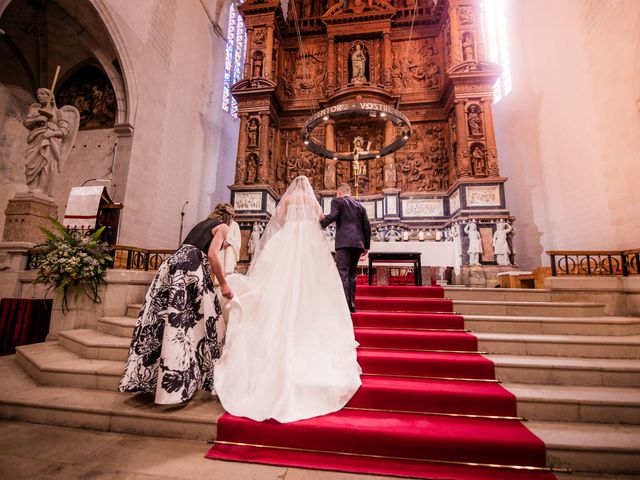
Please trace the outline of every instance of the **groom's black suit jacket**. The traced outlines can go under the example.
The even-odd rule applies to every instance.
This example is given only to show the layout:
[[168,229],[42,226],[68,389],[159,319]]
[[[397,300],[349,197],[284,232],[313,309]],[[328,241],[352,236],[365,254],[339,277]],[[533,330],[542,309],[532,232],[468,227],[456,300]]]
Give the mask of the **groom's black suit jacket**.
[[346,248],[355,248],[369,250],[370,246],[371,232],[370,224],[364,207],[357,201],[348,196],[333,199],[331,205],[331,212],[320,222],[322,227],[325,228],[335,221],[336,223],[335,249]]

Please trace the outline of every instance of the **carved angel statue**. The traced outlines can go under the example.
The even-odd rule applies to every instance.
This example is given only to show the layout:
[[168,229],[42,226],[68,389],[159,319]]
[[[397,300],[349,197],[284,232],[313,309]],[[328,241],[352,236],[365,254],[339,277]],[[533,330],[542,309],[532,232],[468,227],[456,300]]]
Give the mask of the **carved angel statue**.
[[477,228],[477,224],[472,221],[464,227],[464,231],[467,235],[469,239],[469,246],[467,252],[469,255],[469,265],[480,265],[479,258],[482,253],[482,246],[480,234]]
[[509,233],[512,231],[513,227],[507,223],[503,222],[498,222],[496,225],[496,230],[493,237],[493,244],[494,252],[498,265],[511,265],[509,256],[511,252],[509,247],[507,238]]
[[65,106],[59,109],[56,106],[55,97],[52,91],[46,88],[38,88],[37,93],[37,102],[31,105],[23,124],[30,132],[27,138],[27,148],[25,154],[25,174],[29,192],[51,193],[52,179],[54,164],[57,171],[61,173],[64,162],[68,156],[74,143],[79,126],[80,118],[78,110],[71,106]]

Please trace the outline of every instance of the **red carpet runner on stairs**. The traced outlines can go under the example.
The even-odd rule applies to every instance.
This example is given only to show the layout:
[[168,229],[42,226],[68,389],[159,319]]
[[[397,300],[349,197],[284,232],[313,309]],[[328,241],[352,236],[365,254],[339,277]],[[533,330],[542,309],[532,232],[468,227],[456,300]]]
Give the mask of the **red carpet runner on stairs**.
[[434,479],[480,480],[547,480],[556,477],[545,469],[545,444],[516,418],[516,398],[496,382],[493,363],[478,353],[476,337],[464,331],[464,318],[454,314],[452,302],[445,299],[442,287],[380,286],[358,285],[356,302],[359,312],[352,315],[359,348],[358,358],[363,371],[362,386],[344,410],[329,415],[286,424],[273,421],[257,422],[225,414],[219,419],[216,443],[207,454],[207,458],[340,471]]

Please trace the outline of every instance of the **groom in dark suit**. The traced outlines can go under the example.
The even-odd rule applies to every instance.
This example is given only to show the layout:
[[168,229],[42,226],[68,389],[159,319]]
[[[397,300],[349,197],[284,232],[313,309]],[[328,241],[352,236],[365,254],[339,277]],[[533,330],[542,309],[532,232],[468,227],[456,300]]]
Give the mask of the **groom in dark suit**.
[[342,282],[348,305],[351,312],[356,312],[355,299],[357,265],[360,257],[367,254],[370,248],[371,228],[365,209],[360,203],[351,197],[351,187],[347,184],[341,184],[337,190],[337,197],[331,202],[331,212],[320,221],[321,227],[325,228],[335,221],[336,225],[335,246],[335,257],[337,266]]

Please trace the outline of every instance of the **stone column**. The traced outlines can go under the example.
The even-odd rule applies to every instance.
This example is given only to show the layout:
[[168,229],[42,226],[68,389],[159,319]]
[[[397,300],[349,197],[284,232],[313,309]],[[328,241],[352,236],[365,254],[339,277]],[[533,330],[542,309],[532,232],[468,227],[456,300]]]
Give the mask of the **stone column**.
[[269,113],[264,111],[261,115],[260,131],[259,154],[258,181],[260,183],[265,183],[268,181],[269,169],[269,140],[270,136],[269,121]]
[[456,160],[457,164],[457,171],[458,177],[467,177],[472,175],[467,142],[467,132],[466,115],[464,105],[464,101],[458,98],[455,102],[456,126],[457,156]]
[[392,54],[392,49],[391,34],[387,32],[383,34],[384,54],[383,61],[384,75],[383,73],[384,84],[387,86],[391,86],[392,83],[391,78],[391,72],[393,59]]
[[[325,189],[332,190],[336,188],[336,165],[339,160],[333,159],[325,159],[324,186]],[[328,150],[335,152],[336,149],[335,138],[334,120],[328,120],[325,125],[325,145]]]
[[451,42],[450,49],[451,47],[452,66],[456,65],[462,62],[463,57],[462,52],[459,23],[457,14],[458,2],[457,0],[450,0],[448,14],[449,12]]
[[[395,157],[393,153],[384,157],[384,188],[396,188],[396,176]],[[394,134],[394,127],[392,121],[388,120],[385,124],[384,141],[386,146],[387,145],[393,142]]]
[[246,50],[245,57],[245,62],[244,69],[243,78],[246,79],[250,78],[251,74],[251,49],[253,34],[253,28],[247,28]]
[[492,114],[491,97],[484,97],[480,100],[482,101],[483,117],[486,145],[487,174],[491,177],[499,176],[499,169],[497,157],[497,151],[495,137]]
[[327,86],[329,90],[333,90],[336,85],[336,66],[335,37],[328,37],[327,62]]
[[271,79],[272,75],[273,45],[273,25],[267,25],[266,30],[266,42],[264,62],[263,69],[263,77]]
[[236,165],[235,184],[238,185],[243,184],[246,178],[246,148],[247,140],[246,129],[248,113],[239,113],[240,121],[239,136]]

